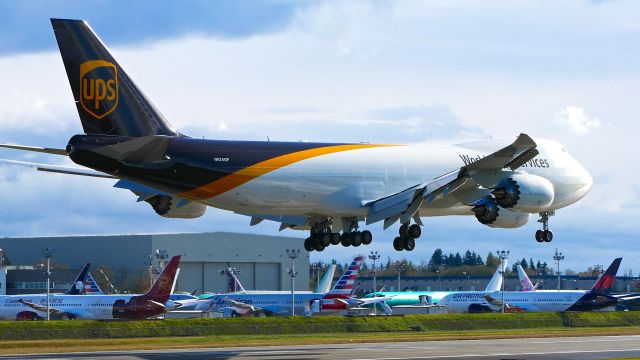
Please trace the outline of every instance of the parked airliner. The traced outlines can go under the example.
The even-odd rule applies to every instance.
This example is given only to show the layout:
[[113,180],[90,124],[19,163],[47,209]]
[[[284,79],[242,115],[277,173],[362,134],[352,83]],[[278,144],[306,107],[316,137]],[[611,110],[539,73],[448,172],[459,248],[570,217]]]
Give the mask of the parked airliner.
[[566,290],[562,291],[552,290],[488,292],[460,292],[449,294],[440,300],[440,305],[447,306],[450,313],[495,311],[500,311],[503,305],[506,311],[543,312],[586,311],[597,310],[616,305],[620,302],[638,298],[638,294],[622,295],[610,295],[620,263],[622,258],[616,258],[606,271],[595,283],[591,290],[587,291],[581,290]]
[[310,314],[314,312],[333,312],[346,310],[355,304],[355,300],[350,298],[364,258],[363,256],[356,256],[352,262],[329,292],[313,293],[307,291],[294,293],[294,298],[292,299],[291,292],[271,292],[267,291],[253,292],[238,292],[223,294],[212,294],[207,300],[200,300],[195,310],[220,312],[228,316],[253,315],[263,314],[270,315],[291,315],[293,301],[296,314]]
[[397,251],[414,249],[416,239],[421,236],[422,217],[453,215],[474,215],[482,225],[498,228],[516,228],[526,224],[532,214],[539,214],[542,227],[535,235],[537,242],[551,242],[554,236],[547,223],[555,211],[575,203],[587,194],[593,183],[592,176],[558,143],[521,134],[514,140],[496,139],[453,145],[414,145],[359,143],[330,143],[208,140],[189,137],[177,131],[140,90],[85,21],[52,19],[52,24],[84,132],[71,138],[65,149],[35,147],[6,144],[2,147],[66,156],[84,168],[76,168],[10,161],[4,163],[31,166],[43,171],[117,179],[115,187],[130,190],[162,216],[172,218],[196,218],[202,216],[209,206],[248,216],[252,226],[266,220],[279,222],[281,230],[289,228],[309,231],[311,235],[303,242],[307,251],[323,251],[328,245],[358,246],[371,243],[373,234],[360,226],[382,222],[384,229],[401,224],[392,245]]
[[0,320],[36,320],[45,318],[48,310],[51,319],[93,319],[97,320],[120,319],[143,319],[153,317],[175,309],[180,305],[169,300],[178,267],[180,256],[174,256],[169,262],[147,293],[139,295],[126,294],[110,295],[82,295],[50,294],[49,299],[49,304],[47,308],[47,296],[42,294],[34,295],[14,295],[0,296]]

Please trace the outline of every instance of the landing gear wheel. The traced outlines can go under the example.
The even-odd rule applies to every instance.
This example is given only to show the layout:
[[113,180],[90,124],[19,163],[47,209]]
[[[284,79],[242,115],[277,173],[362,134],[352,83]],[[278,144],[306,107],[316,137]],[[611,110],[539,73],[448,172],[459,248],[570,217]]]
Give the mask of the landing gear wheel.
[[331,243],[331,234],[329,233],[326,233],[319,235],[320,242],[324,247],[328,247]]
[[403,239],[403,246],[404,250],[411,251],[415,249],[415,239],[410,237],[408,237]]
[[408,227],[408,234],[411,238],[416,239],[420,237],[421,235],[421,229],[419,225],[415,224],[412,225]]
[[304,242],[304,247],[306,251],[310,252],[315,250],[314,247],[313,243],[311,238],[306,238]]
[[393,246],[396,251],[401,251],[404,249],[404,245],[401,237],[396,237],[393,241]]
[[362,244],[365,245],[369,245],[372,241],[372,234],[370,231],[366,230],[362,232]]
[[352,235],[352,245],[355,247],[357,247],[361,245],[362,243],[362,236],[361,232],[357,231],[359,232],[353,232]]
[[535,238],[537,242],[542,243],[540,242],[544,242],[543,237],[543,230],[537,230],[535,234]]
[[351,244],[351,239],[349,234],[347,233],[343,233],[340,237],[340,241],[341,245],[345,247],[349,247]]
[[406,237],[408,232],[409,226],[409,224],[408,223],[403,223],[399,229],[399,233],[400,237]]
[[339,245],[341,242],[341,237],[339,233],[332,233],[331,236],[331,245]]
[[544,242],[551,242],[553,239],[553,235],[552,231],[548,230],[544,230],[543,233],[542,238]]
[[326,247],[322,245],[324,244],[318,243],[316,245],[315,243],[314,249],[319,252],[323,251],[325,248]]

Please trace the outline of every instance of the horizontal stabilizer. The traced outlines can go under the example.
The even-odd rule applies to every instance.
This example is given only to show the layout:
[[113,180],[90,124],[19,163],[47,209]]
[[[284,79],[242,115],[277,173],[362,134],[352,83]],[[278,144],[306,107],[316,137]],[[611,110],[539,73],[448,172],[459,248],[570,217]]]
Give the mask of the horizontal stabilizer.
[[71,167],[51,165],[34,163],[10,160],[0,159],[0,164],[4,164],[22,166],[34,168],[39,171],[48,172],[59,173],[73,175],[87,176],[94,177],[115,179],[115,177],[107,174],[103,173],[90,169]]
[[67,151],[63,149],[59,149],[42,147],[35,147],[18,145],[8,144],[0,144],[0,147],[26,151],[37,152],[57,155],[64,156],[68,156]]

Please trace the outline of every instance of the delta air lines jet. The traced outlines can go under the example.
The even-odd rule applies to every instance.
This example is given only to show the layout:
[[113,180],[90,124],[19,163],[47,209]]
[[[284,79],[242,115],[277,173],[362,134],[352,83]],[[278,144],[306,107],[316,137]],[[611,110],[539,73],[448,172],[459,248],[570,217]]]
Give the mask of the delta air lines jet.
[[521,134],[514,140],[489,140],[453,145],[403,145],[399,144],[232,141],[210,140],[188,137],[172,127],[127,74],[86,22],[78,20],[51,19],[52,25],[84,132],[71,138],[65,149],[57,149],[6,144],[2,147],[66,156],[84,168],[75,168],[10,161],[4,163],[31,166],[43,171],[116,179],[115,188],[130,190],[161,216],[172,218],[198,218],[211,206],[251,217],[250,226],[266,220],[279,222],[281,230],[289,228],[309,231],[309,236],[304,242],[305,249],[321,251],[330,245],[356,246],[372,243],[372,233],[361,229],[362,224],[383,223],[384,230],[399,222],[398,236],[393,241],[394,249],[412,251],[420,235],[423,217],[453,215],[474,215],[482,225],[497,228],[516,228],[526,224],[532,214],[539,214],[542,227],[535,235],[537,242],[550,242],[554,237],[547,223],[555,211],[575,203],[587,194],[592,185],[592,176],[558,143]]

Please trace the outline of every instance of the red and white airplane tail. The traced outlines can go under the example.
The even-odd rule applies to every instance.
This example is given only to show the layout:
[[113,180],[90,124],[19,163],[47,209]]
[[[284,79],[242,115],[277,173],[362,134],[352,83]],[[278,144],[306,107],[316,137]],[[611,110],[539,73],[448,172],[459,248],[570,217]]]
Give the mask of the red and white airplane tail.
[[324,296],[323,299],[346,298],[350,298],[354,289],[355,281],[358,277],[361,266],[365,256],[357,256],[352,262],[342,275],[331,291]]

